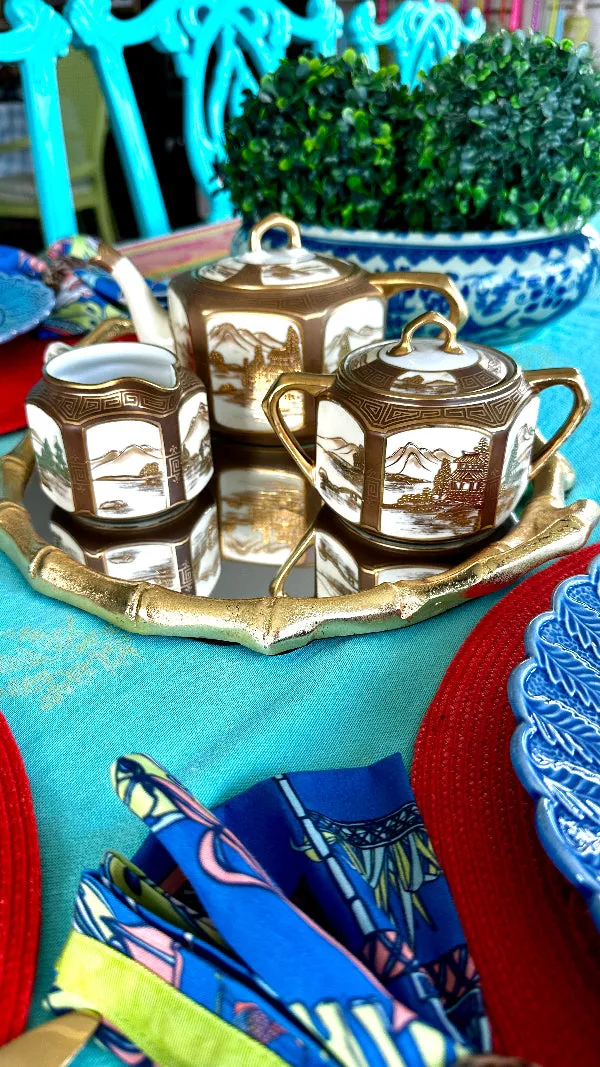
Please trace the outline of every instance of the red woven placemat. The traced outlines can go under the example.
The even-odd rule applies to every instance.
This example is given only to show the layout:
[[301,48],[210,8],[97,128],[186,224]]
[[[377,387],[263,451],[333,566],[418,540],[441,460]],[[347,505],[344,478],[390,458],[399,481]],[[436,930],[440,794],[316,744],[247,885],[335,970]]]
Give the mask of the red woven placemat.
[[510,761],[509,746],[516,722],[507,697],[507,682],[511,669],[524,658],[523,635],[529,619],[549,608],[554,587],[567,576],[583,573],[600,546],[585,548],[528,579],[500,601],[479,623],[453,660],[426,715],[417,739],[411,777],[416,798],[452,891],[471,952],[480,971],[484,996],[492,1024],[495,1050],[530,1059],[546,1067],[593,1067],[600,1064],[600,934],[591,922],[584,899],[554,867],[539,843],[534,826],[534,802],[517,780]]
[[25,1027],[30,1006],[35,976],[39,939],[41,905],[40,860],[34,811],[27,777],[19,750],[6,721],[0,712],[0,1046],[19,1035]]
[[41,376],[43,353],[49,342],[37,339],[31,335],[26,335],[0,345],[0,434],[18,430],[26,425],[24,401],[29,391]]

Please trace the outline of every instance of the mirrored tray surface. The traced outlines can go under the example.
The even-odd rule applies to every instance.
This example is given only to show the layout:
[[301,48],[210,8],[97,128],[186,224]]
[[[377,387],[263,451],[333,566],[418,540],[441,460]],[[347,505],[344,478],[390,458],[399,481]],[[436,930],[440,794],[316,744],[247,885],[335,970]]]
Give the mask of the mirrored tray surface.
[[281,449],[246,447],[216,436],[213,442],[215,473],[204,493],[175,517],[133,526],[87,525],[55,507],[42,490],[34,465],[29,436],[1,461],[0,547],[11,557],[35,589],[89,611],[131,631],[235,641],[264,652],[280,652],[302,645],[314,638],[372,632],[418,622],[464,601],[504,586],[536,566],[584,544],[600,513],[593,501],[577,501],[565,507],[564,493],[573,484],[573,472],[564,459],[556,456],[540,473],[521,515],[489,541],[456,551],[387,550],[353,533],[335,517]]

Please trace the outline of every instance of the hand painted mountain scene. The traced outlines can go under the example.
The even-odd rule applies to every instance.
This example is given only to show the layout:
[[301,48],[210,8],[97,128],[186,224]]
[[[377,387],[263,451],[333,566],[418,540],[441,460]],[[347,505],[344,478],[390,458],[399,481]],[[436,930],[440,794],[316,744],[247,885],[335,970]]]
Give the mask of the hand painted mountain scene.
[[[309,254],[305,258],[291,259],[288,254],[287,258],[282,257],[280,262],[268,262],[261,269],[261,280],[263,284],[269,286],[310,284],[314,282],[332,281],[340,277],[339,271],[335,265],[319,259]],[[270,258],[276,261],[278,255],[274,253]]]
[[[410,540],[444,539],[465,536],[476,531],[479,527],[487,480],[490,456],[489,438],[475,430],[447,427],[438,429],[434,435],[430,429],[415,429],[390,436],[387,443],[383,500],[381,515],[381,531],[389,536]],[[439,447],[430,448],[434,436]]]
[[224,282],[235,276],[245,265],[242,259],[232,257],[228,257],[214,263],[208,264],[197,269],[196,274],[197,277],[203,277],[209,280],[217,282]]
[[388,582],[416,580],[443,572],[447,567],[440,564],[408,562],[391,566],[383,566],[377,570],[361,571],[358,563],[346,548],[336,539],[324,532],[317,531],[315,538],[316,572],[316,595],[321,597],[345,595]]
[[333,401],[320,401],[318,412],[318,425],[316,454],[317,486],[324,499],[341,515],[353,521],[359,520],[361,511],[365,468],[364,435],[359,423],[346,411]]
[[182,404],[179,413],[179,429],[182,453],[182,466],[186,499],[191,499],[201,491],[210,479],[213,469],[209,425],[209,415],[205,392],[197,392]]
[[[179,591],[180,587],[176,555],[174,546],[166,541],[153,543],[134,543],[109,550],[104,554],[106,574],[130,581],[142,581]],[[183,591],[191,592],[193,590],[185,589]]]
[[504,522],[516,506],[527,486],[539,406],[539,397],[534,397],[517,416],[507,439],[503,469],[496,518],[498,524]]
[[458,384],[454,375],[449,372],[443,371],[434,372],[409,370],[399,376],[394,380],[393,387],[395,392],[418,392],[419,394],[448,396],[456,394],[459,390]]
[[42,486],[49,497],[67,511],[74,511],[74,506],[71,479],[66,457],[61,430],[57,423],[45,412],[35,405],[28,405],[26,407],[27,419],[31,433],[31,438]]
[[384,331],[385,311],[383,301],[379,299],[366,297],[346,303],[331,313],[325,329],[323,365],[325,372],[334,373],[340,362],[352,351],[383,339]]
[[[209,365],[215,417],[218,423],[229,428],[253,432],[264,432],[271,429],[260,405],[271,384],[281,373],[302,370],[302,345],[299,330],[293,321],[281,315],[246,313],[226,313],[212,316],[208,324]],[[281,411],[290,429],[297,430],[303,425],[303,401],[301,393],[289,393],[282,400]]]
[[97,513],[101,517],[130,518],[152,514],[169,508],[169,499],[162,437],[159,428],[153,424],[137,420],[119,420],[90,427],[86,432],[86,443],[93,490]]

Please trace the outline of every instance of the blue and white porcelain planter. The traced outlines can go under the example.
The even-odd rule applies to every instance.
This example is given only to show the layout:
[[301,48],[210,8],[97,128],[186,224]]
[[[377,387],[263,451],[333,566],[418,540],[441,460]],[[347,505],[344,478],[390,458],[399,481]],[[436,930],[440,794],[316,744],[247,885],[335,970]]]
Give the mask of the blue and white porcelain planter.
[[[515,341],[571,310],[587,295],[600,274],[600,237],[590,224],[565,232],[541,230],[449,233],[405,233],[333,229],[311,225],[301,225],[303,245],[315,252],[352,260],[372,272],[412,269],[447,273],[455,280],[469,306],[470,318],[460,334],[464,337],[488,342]],[[426,310],[444,311],[444,300],[433,293],[416,291],[403,293],[391,299],[388,310],[387,336],[399,336],[405,323]]]

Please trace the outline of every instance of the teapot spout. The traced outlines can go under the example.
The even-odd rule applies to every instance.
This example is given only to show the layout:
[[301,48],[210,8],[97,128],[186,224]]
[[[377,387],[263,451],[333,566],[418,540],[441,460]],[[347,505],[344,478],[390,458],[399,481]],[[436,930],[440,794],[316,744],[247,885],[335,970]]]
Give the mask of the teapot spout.
[[139,341],[163,347],[175,354],[175,344],[167,311],[160,306],[137,267],[126,257],[110,246],[100,242],[96,253],[90,262],[109,272],[120,287],[125,297],[130,315]]

